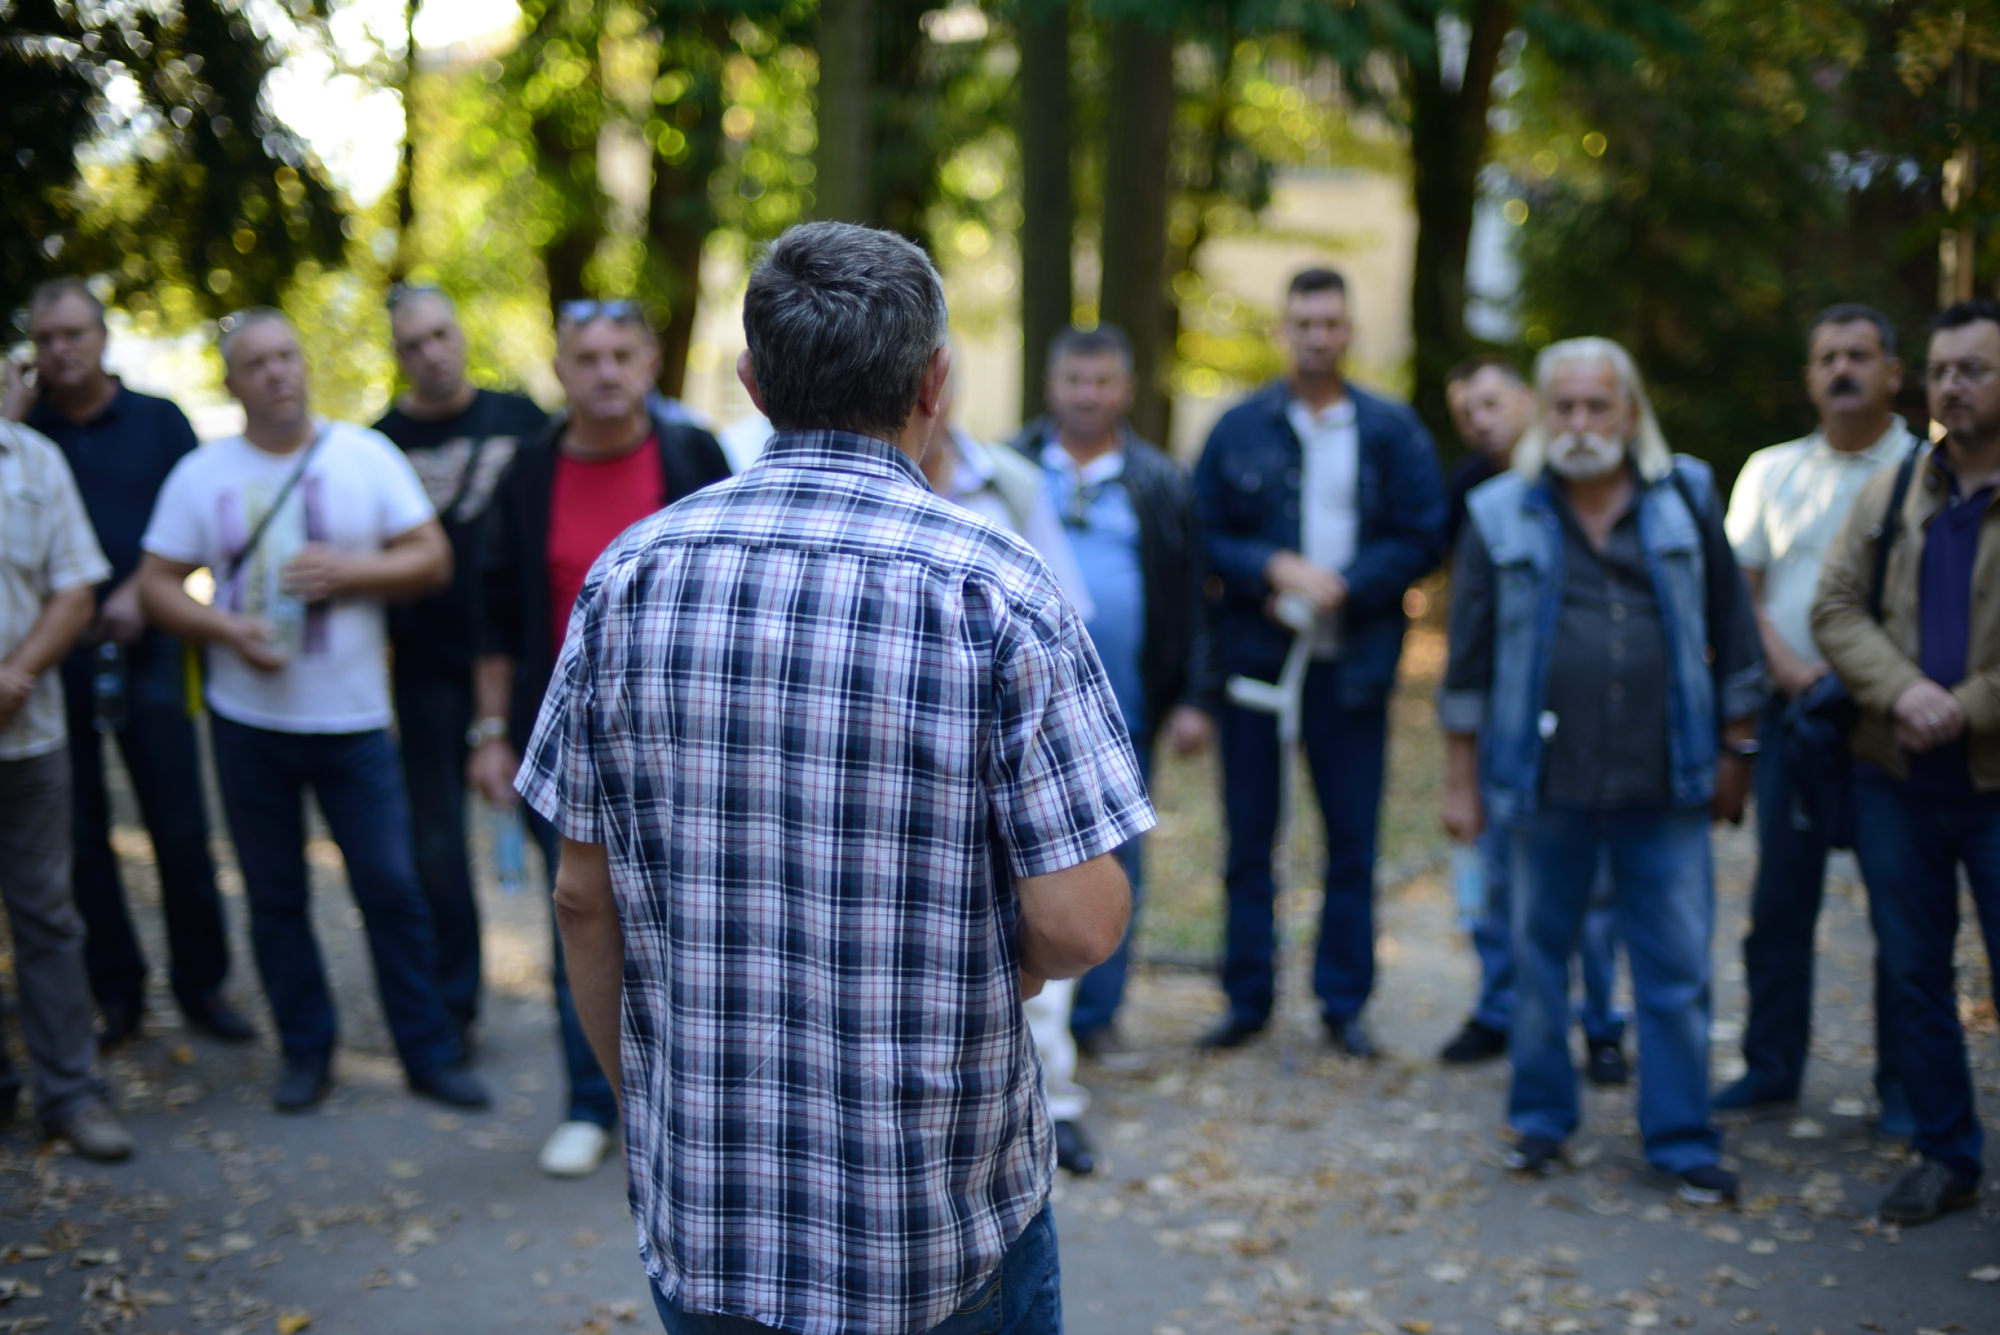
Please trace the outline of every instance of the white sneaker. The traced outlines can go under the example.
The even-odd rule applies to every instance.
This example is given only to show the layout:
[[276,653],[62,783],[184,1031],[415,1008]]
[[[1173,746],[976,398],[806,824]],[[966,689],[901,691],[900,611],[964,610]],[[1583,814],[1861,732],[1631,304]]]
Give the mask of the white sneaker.
[[588,1176],[596,1171],[603,1161],[610,1137],[606,1129],[588,1121],[565,1121],[558,1126],[545,1143],[539,1155],[538,1164],[544,1173],[554,1177],[573,1178]]

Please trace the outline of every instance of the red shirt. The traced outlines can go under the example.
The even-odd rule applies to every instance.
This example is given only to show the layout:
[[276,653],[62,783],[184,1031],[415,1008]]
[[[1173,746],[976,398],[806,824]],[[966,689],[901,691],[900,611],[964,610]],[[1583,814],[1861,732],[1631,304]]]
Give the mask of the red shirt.
[[594,561],[626,528],[659,510],[667,501],[657,436],[650,434],[638,447],[614,457],[581,459],[558,451],[551,487],[550,516],[546,553],[552,650],[561,651],[574,605]]

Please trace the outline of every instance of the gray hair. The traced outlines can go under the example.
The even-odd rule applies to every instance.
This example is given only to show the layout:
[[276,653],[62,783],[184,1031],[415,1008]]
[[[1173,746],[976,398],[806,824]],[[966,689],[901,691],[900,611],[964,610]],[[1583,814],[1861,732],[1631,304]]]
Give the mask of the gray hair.
[[31,315],[43,311],[65,297],[75,296],[87,304],[101,329],[106,328],[105,305],[82,278],[65,276],[47,280],[37,285],[31,293],[28,308]]
[[1620,343],[1601,337],[1580,337],[1551,343],[1537,356],[1534,369],[1534,385],[1539,403],[1536,418],[1513,450],[1512,469],[1532,479],[1539,477],[1545,467],[1551,436],[1546,419],[1548,390],[1557,366],[1575,362],[1599,362],[1613,367],[1624,403],[1637,408],[1637,428],[1627,445],[1630,459],[1642,479],[1654,483],[1668,477],[1673,467],[1673,454],[1659,426],[1634,361]]
[[941,280],[926,254],[913,243],[893,233],[845,223],[817,222],[790,227],[769,247],[750,275],[744,301],[744,326],[752,370],[767,415],[778,430],[833,429],[894,438],[907,423],[931,357],[945,343],[948,319]]
[[218,323],[217,348],[226,368],[230,368],[232,351],[236,341],[246,330],[261,325],[272,323],[284,324],[297,337],[297,327],[283,311],[271,306],[259,306],[242,309],[224,316]]

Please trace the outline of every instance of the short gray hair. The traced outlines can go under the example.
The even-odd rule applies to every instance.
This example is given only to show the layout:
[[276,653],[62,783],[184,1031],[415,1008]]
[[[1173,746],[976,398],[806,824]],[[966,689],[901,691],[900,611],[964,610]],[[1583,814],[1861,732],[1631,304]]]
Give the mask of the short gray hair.
[[893,233],[846,223],[817,222],[792,226],[769,247],[749,277],[744,303],[744,326],[752,370],[767,416],[778,430],[833,429],[894,438],[908,421],[932,355],[945,343],[948,319],[942,284],[934,265],[917,245]]
[[230,366],[233,347],[239,336],[250,328],[269,323],[280,323],[289,328],[297,339],[297,327],[283,311],[271,306],[255,306],[236,311],[224,316],[218,323],[217,348],[227,370]]
[[29,308],[31,315],[39,313],[66,297],[74,296],[87,304],[101,329],[106,328],[105,307],[102,301],[82,278],[75,277],[57,277],[38,284],[31,293]]
[[1625,403],[1637,408],[1637,423],[1631,439],[1626,442],[1630,461],[1643,480],[1656,483],[1671,474],[1674,456],[1659,425],[1634,360],[1622,345],[1603,337],[1578,337],[1549,344],[1537,358],[1534,368],[1534,387],[1539,401],[1535,419],[1514,449],[1511,468],[1533,479],[1539,476],[1546,464],[1551,435],[1547,424],[1548,392],[1556,367],[1573,362],[1598,362],[1612,367]]

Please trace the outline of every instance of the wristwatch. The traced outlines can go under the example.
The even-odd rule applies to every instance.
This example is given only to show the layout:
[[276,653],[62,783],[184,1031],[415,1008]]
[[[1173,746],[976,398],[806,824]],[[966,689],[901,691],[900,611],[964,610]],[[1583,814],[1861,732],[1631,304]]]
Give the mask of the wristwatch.
[[508,722],[504,717],[490,716],[477,720],[466,732],[466,742],[468,747],[476,750],[487,742],[505,737],[508,731]]
[[1743,741],[1733,742],[1724,741],[1720,746],[1723,754],[1746,760],[1752,760],[1758,756],[1761,748],[1757,740],[1752,739]]

